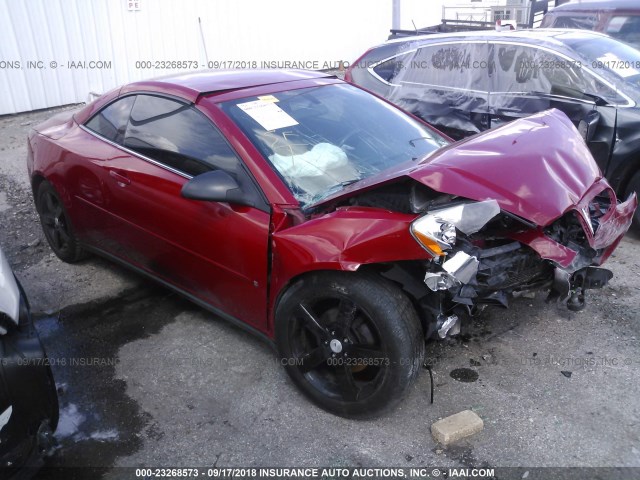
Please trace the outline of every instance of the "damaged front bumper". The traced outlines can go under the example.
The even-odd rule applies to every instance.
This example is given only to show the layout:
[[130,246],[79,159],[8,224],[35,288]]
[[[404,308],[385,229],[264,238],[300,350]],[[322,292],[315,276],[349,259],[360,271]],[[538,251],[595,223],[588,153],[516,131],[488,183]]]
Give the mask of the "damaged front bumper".
[[450,251],[431,262],[424,277],[424,283],[431,291],[440,293],[439,309],[431,309],[433,325],[428,329],[430,335],[442,338],[459,332],[460,317],[473,313],[480,307],[491,304],[507,307],[510,299],[534,291],[549,290],[548,300],[563,301],[570,310],[577,311],[585,308],[585,292],[589,289],[604,287],[613,276],[612,272],[599,267],[613,252],[630,226],[638,203],[635,194],[619,205],[611,189],[603,181],[595,184],[580,203],[547,227],[526,228],[514,233],[507,233],[501,239],[480,230],[472,234],[459,236]]

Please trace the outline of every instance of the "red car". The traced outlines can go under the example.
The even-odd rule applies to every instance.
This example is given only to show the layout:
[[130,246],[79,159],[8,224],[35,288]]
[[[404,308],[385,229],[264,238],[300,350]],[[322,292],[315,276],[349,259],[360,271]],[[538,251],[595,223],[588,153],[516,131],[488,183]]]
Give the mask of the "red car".
[[76,262],[90,251],[124,264],[185,295],[198,304],[273,341],[291,378],[316,404],[339,415],[357,417],[375,416],[395,404],[414,380],[423,362],[425,340],[458,333],[461,319],[489,304],[507,306],[509,299],[531,290],[545,289],[574,309],[583,308],[585,289],[605,286],[612,273],[597,266],[607,259],[629,227],[637,202],[635,196],[620,204],[594,162],[581,136],[561,111],[547,111],[455,143],[425,123],[366,91],[323,73],[293,71],[231,71],[195,73],[130,84],[106,94],[74,114],[53,117],[29,134],[28,168],[43,229],[51,248],[63,261]]

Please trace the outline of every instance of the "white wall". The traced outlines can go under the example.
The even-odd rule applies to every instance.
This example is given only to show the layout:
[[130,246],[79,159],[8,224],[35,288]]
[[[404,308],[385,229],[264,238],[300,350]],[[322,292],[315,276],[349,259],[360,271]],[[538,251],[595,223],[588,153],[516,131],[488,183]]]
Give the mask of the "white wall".
[[[352,62],[369,47],[386,40],[391,24],[392,0],[326,0],[312,2],[308,0],[140,0],[140,11],[128,11],[128,0],[0,0],[0,115],[86,101],[90,92],[101,93],[124,83],[183,70],[136,69],[136,61],[187,60],[206,67],[208,61],[299,61],[316,62],[319,67],[341,60]],[[434,5],[440,2],[403,0],[404,18],[411,18],[412,10],[425,12],[419,5]],[[70,68],[69,62],[88,62],[81,68]],[[92,67],[91,61],[107,62],[102,68]],[[424,26],[423,19],[416,16],[416,24]],[[202,21],[203,33],[201,37],[198,18]]]
[[421,28],[440,24],[442,17],[442,5],[454,5],[460,2],[455,0],[402,0],[401,23],[401,29],[405,29],[410,30],[414,28],[414,23],[416,28]]

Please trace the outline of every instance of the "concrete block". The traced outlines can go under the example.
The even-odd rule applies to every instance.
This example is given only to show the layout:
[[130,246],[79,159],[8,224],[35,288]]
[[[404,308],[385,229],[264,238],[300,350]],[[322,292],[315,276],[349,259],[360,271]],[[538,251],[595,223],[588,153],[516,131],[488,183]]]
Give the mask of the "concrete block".
[[466,410],[440,420],[432,424],[431,429],[432,435],[435,440],[443,445],[447,445],[482,431],[484,426],[483,421],[477,414],[470,410]]

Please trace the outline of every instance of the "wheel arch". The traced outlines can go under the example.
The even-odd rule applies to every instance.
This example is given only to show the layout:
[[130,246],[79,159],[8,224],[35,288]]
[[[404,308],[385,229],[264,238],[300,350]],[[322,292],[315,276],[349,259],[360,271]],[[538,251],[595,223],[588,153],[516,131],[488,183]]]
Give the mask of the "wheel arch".
[[[420,261],[398,261],[396,262],[374,263],[361,265],[354,270],[341,269],[335,264],[319,268],[306,270],[292,277],[282,286],[274,297],[270,311],[269,320],[270,334],[274,334],[275,318],[278,307],[284,295],[298,284],[313,276],[328,274],[336,274],[368,276],[393,285],[410,301],[419,319],[423,333],[431,331],[432,316],[430,311],[425,310],[425,304],[434,300],[435,295],[426,286],[415,273],[420,267]],[[330,266],[335,268],[326,268]]]

